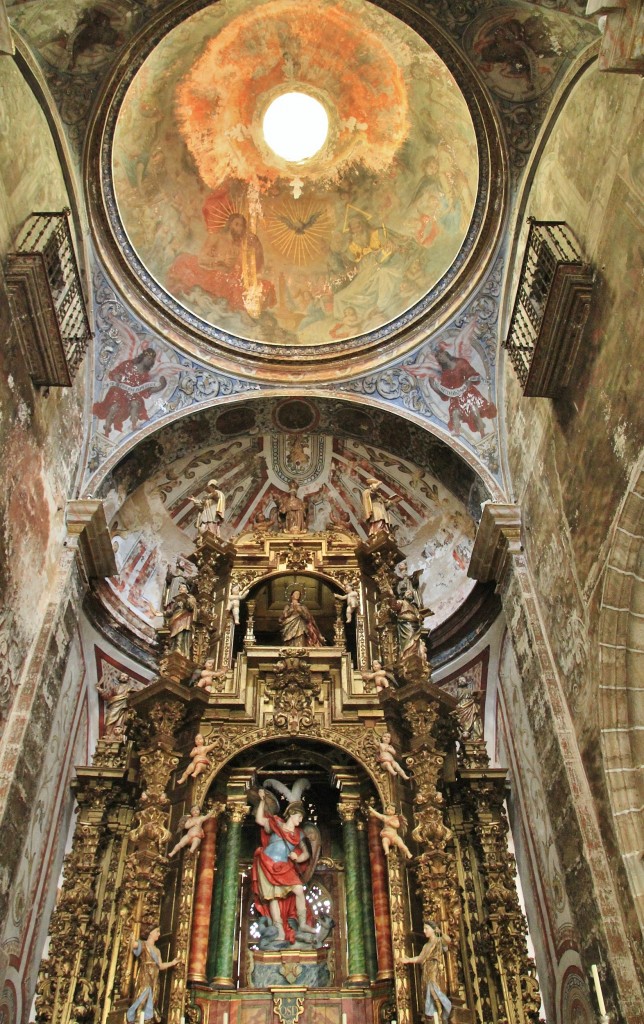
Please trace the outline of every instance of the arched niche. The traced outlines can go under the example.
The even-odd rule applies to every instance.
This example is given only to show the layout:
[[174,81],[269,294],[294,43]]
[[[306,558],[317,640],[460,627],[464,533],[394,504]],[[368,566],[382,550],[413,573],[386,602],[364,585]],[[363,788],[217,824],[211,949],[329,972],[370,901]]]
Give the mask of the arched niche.
[[[383,808],[389,799],[372,768],[355,750],[351,753],[340,742],[299,736],[288,738],[275,737],[245,745],[212,772],[201,788],[204,806],[219,809],[249,802],[248,812],[239,823],[235,844],[235,876],[238,881],[238,903],[234,939],[238,953],[234,970],[237,989],[264,989],[271,972],[270,955],[264,963],[264,927],[255,906],[254,860],[262,829],[253,816],[260,788],[271,792],[273,801],[270,813],[284,816],[289,800],[288,791],[305,778],[308,784],[301,795],[305,810],[303,826],[308,836],[303,842],[315,866],[306,877],[306,901],[322,932],[315,946],[319,968],[309,964],[308,970],[320,972],[312,987],[333,988],[347,984],[351,975],[352,920],[359,905],[360,929],[365,943],[368,974],[373,982],[377,974],[377,946],[390,939],[388,928],[376,938],[377,927],[370,901],[374,886],[380,889],[380,898],[387,901],[386,889],[383,885],[385,865],[376,829],[368,835],[369,804]],[[193,907],[193,929],[203,934],[208,924],[208,952],[199,962],[205,982],[217,988],[217,948],[222,936],[222,914],[226,896],[227,861],[230,855],[230,819],[224,814],[217,823],[216,847],[213,840],[214,881],[209,892],[197,876],[197,897],[207,904]],[[375,880],[379,872],[373,861],[380,861],[380,881]]]
[[291,594],[296,590],[300,590],[301,598],[327,643],[332,645],[334,625],[337,615],[334,597],[343,595],[337,582],[321,573],[291,572],[268,575],[249,588],[241,609],[240,633],[243,629],[249,601],[254,601],[254,630],[256,641],[259,645],[279,646],[283,642],[280,624],[280,619]]

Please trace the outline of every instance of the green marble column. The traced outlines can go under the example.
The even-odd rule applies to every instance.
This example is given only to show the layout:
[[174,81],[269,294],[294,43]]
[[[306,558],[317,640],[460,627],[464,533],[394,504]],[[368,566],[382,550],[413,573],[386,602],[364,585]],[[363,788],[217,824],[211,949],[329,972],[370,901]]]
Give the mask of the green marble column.
[[362,891],[360,872],[360,861],[358,845],[358,834],[355,819],[356,806],[352,804],[340,804],[338,809],[343,823],[343,835],[345,866],[346,917],[348,941],[348,983],[353,984],[368,984],[369,980],[366,970],[365,947],[363,928]]
[[371,980],[375,980],[377,973],[377,958],[375,940],[375,927],[368,841],[365,822],[358,819],[357,826],[357,833],[360,873],[362,910],[364,945],[365,951],[366,969]]
[[218,828],[217,852],[216,857],[214,884],[210,923],[208,956],[206,974],[210,983],[216,972],[216,957],[219,946],[219,931],[221,916],[222,898],[224,890],[224,871],[226,860],[228,829],[228,822],[220,817]]
[[218,988],[234,988],[233,974],[235,929],[238,909],[239,885],[239,862],[242,822],[246,814],[246,805],[234,805],[230,807],[230,817],[222,876],[222,890],[219,896],[220,903],[218,935],[215,951],[215,976],[212,980],[212,985]]

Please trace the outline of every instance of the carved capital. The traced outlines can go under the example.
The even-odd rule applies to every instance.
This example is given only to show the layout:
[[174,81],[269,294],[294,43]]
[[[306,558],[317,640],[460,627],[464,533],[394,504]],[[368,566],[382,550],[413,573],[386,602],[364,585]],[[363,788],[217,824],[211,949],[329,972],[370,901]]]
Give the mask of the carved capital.
[[159,742],[166,741],[172,749],[174,738],[174,733],[184,714],[184,706],[180,701],[172,700],[166,700],[159,703],[148,711],[148,718],[151,723]]
[[482,582],[493,580],[500,581],[509,565],[509,559],[521,552],[521,517],[519,505],[491,502],[484,505],[482,518],[478,529],[467,575]]
[[248,813],[248,806],[247,802],[234,801],[230,801],[227,806],[228,811],[232,822],[236,824],[242,824]]
[[342,823],[345,824],[352,822],[355,818],[359,806],[357,802],[347,800],[338,802],[338,810]]

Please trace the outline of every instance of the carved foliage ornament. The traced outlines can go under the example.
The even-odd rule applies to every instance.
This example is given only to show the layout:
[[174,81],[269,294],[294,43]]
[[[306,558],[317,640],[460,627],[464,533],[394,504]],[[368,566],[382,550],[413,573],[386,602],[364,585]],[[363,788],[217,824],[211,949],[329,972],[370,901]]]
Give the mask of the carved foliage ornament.
[[314,711],[314,702],[319,697],[321,689],[320,684],[312,679],[310,667],[307,660],[307,653],[305,649],[283,649],[275,666],[274,674],[265,680],[265,694],[272,700],[274,709],[273,722],[275,728],[293,733],[304,731],[310,732],[316,727]]

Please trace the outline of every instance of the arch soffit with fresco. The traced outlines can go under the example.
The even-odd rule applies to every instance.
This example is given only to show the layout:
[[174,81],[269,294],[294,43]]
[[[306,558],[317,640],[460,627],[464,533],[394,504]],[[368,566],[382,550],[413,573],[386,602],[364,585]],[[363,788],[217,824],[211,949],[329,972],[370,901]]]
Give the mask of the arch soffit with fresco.
[[[462,461],[464,471],[478,478],[488,497],[494,501],[506,501],[506,493],[499,481],[469,447],[453,434],[411,411],[398,408],[384,407],[382,401],[368,396],[344,396],[309,388],[300,390],[267,389],[217,398],[216,402],[172,413],[142,428],[126,439],[94,473],[86,477],[82,492],[86,496],[90,494],[106,498],[112,488],[114,475],[127,459],[135,457],[142,445],[156,443],[163,448],[167,439],[187,425],[194,425],[194,429],[200,433],[223,412],[231,413],[246,406],[259,406],[301,399],[324,407],[331,404],[369,413],[375,413],[382,422],[389,424],[391,437],[396,438],[396,424],[408,425],[421,435],[426,434],[428,445],[442,452],[456,467]],[[353,436],[334,428],[334,436]],[[391,453],[404,456],[405,450]],[[356,439],[365,439],[356,434]]]
[[[309,528],[315,533],[328,529],[331,522],[358,542],[366,537],[360,496],[368,477],[378,473],[388,493],[400,494],[397,539],[410,571],[421,570],[424,599],[433,611],[432,628],[467,629],[472,615],[483,614],[484,594],[472,593],[475,583],[466,575],[481,502],[498,493],[452,447],[417,424],[380,408],[327,398],[281,396],[270,399],[262,394],[235,404],[212,406],[200,413],[182,417],[134,445],[91,493],[104,500],[119,569],[119,584],[106,580],[96,586],[97,622],[114,616],[132,629],[135,644],[152,642],[157,628],[163,578],[178,556],[188,557],[196,539],[196,507],[188,498],[202,493],[210,477],[218,478],[228,500],[224,536],[233,541],[260,523],[266,530],[292,478],[298,482],[299,496],[307,503]],[[309,445],[308,465],[292,470],[289,451]],[[294,404],[313,417],[310,425],[291,419]],[[231,433],[230,425],[244,428]],[[217,429],[224,423],[226,434]]]

